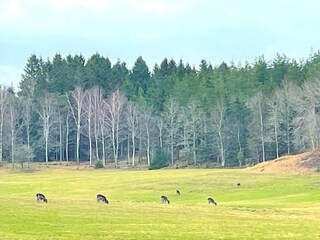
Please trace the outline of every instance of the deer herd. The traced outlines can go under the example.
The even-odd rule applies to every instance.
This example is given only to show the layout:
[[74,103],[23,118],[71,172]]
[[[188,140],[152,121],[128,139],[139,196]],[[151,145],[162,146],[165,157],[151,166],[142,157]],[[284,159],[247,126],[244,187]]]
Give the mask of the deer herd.
[[[110,204],[107,198],[103,195],[101,194],[97,194],[96,198],[97,202],[102,203]],[[48,201],[44,194],[40,193],[37,193],[36,196],[37,201],[39,202],[43,202],[48,203]],[[161,203],[170,204],[170,201],[168,197],[164,195],[163,194],[160,198],[160,201]],[[213,198],[209,197],[207,198],[208,204],[217,205],[217,203]],[[179,190],[176,190],[176,195],[180,196],[181,194]],[[242,185],[239,183],[237,183],[236,186],[239,187]]]

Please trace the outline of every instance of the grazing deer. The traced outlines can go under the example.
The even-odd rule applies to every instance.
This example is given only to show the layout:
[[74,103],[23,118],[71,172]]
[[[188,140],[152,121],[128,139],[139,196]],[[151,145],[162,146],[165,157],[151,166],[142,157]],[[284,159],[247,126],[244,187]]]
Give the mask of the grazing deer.
[[208,200],[208,204],[212,204],[217,205],[217,204],[214,200],[214,199],[210,197],[206,200]]
[[166,196],[162,195],[161,198],[161,203],[165,203],[170,204],[170,202],[168,198]]
[[36,196],[38,202],[43,202],[47,203],[48,201],[44,195],[45,194],[39,193],[37,193]]
[[241,185],[238,181],[237,186],[238,187],[242,186]]
[[176,194],[179,195],[180,195],[180,191],[178,190],[176,190]]
[[109,202],[105,196],[101,194],[98,194],[97,197],[97,202],[100,202],[108,204]]

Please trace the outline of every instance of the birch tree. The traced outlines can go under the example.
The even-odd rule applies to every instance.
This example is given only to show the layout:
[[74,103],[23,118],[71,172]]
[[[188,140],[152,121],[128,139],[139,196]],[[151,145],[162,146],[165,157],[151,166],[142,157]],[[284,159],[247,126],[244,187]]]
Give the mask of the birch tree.
[[294,120],[294,141],[295,145],[300,151],[304,151],[309,149],[314,150],[319,146],[319,118],[318,109],[320,106],[320,81],[318,80],[316,81],[308,81],[303,84],[301,91],[297,93],[295,100],[295,108],[297,112],[297,115]]
[[220,160],[221,166],[225,166],[226,161],[225,160],[225,143],[226,139],[225,133],[225,129],[224,129],[226,124],[225,122],[226,116],[226,112],[227,108],[222,100],[219,100],[216,104],[211,116],[211,121],[214,132],[217,132],[218,136],[218,142],[220,154],[219,154],[221,159]]
[[69,143],[70,139],[69,135],[71,130],[70,128],[71,114],[70,108],[66,111],[65,120],[64,118],[65,122],[65,159],[67,162],[68,164],[69,160]]
[[83,90],[80,86],[77,86],[76,88],[67,95],[69,104],[73,119],[74,119],[76,126],[76,160],[79,165],[80,161],[80,139],[83,128],[83,118],[84,112],[83,107],[84,109],[84,104],[85,94]]
[[273,134],[270,134],[270,140],[275,142],[275,146],[276,158],[279,158],[279,142],[280,126],[281,122],[280,117],[280,94],[281,94],[279,90],[276,90],[273,95],[273,96],[269,98],[266,102],[268,111],[268,117],[267,121],[271,127]]
[[[189,159],[190,153],[190,143],[191,145],[190,137],[191,133],[190,132],[191,128],[191,124],[190,120],[191,116],[188,107],[181,107],[180,110],[180,114],[181,116],[179,124],[180,126],[180,131],[177,133],[181,136],[178,138],[182,140],[178,143],[182,148],[182,154],[184,158]],[[180,157],[180,152],[179,154],[179,159]]]
[[3,153],[2,155],[3,149],[3,132],[5,116],[5,113],[8,106],[8,93],[6,87],[4,87],[0,85],[0,163],[2,163],[3,159]]
[[57,105],[56,122],[58,126],[57,127],[59,138],[59,153],[60,165],[64,159],[64,151],[65,153],[65,159],[68,163],[69,157],[68,153],[69,149],[69,134],[70,130],[69,126],[70,116],[70,110],[67,99],[66,99],[64,95],[58,95],[60,96],[56,96],[57,100]]
[[15,96],[14,93],[8,93],[8,98],[7,115],[8,127],[10,142],[10,147],[11,157],[12,167],[14,168],[15,163],[17,159],[16,160],[15,152],[16,146],[20,143],[19,140],[18,135],[21,129],[22,125],[21,126],[22,121],[20,112],[21,110],[19,107],[18,100]]
[[165,128],[169,135],[168,137],[170,149],[171,161],[171,165],[175,164],[174,163],[174,149],[176,142],[175,143],[175,138],[180,126],[179,125],[179,107],[177,103],[172,99],[170,99],[165,105],[164,120],[165,118]]
[[[23,92],[21,92],[22,96],[23,114],[23,124],[25,128],[26,136],[27,148],[27,152],[32,152],[31,150],[30,141],[31,129],[32,121],[31,123],[32,114],[33,100],[36,88],[36,81],[35,77],[23,75],[24,80],[23,81],[22,86],[23,84]],[[30,161],[30,156],[34,155],[32,154],[28,154],[28,165]]]
[[158,130],[159,140],[159,145],[162,150],[163,146],[163,137],[164,125],[163,116],[157,116],[156,119],[156,125]]
[[87,129],[84,131],[87,135],[89,143],[89,165],[92,166],[92,157],[93,153],[92,146],[92,133],[94,122],[94,118],[93,118],[95,114],[94,113],[94,96],[93,96],[95,93],[94,89],[89,89],[88,91],[87,89],[85,96],[83,106],[84,113],[84,117],[86,121],[86,125]]
[[114,162],[116,167],[118,167],[118,162],[119,140],[120,123],[123,113],[123,108],[125,103],[125,99],[123,95],[121,94],[119,90],[113,92],[110,97],[106,100],[107,112],[108,110],[107,119],[107,123],[111,131],[111,138],[113,153]]
[[[262,155],[262,159],[263,163],[266,159],[265,146],[265,122],[264,105],[262,92],[259,92],[248,101],[248,105],[251,110],[251,118],[252,122],[249,131],[251,135],[251,143],[256,144],[256,137],[259,144],[260,142],[260,147]],[[251,149],[255,151],[257,150],[255,146],[252,146]]]
[[[134,103],[130,102],[127,105],[127,120],[128,132],[129,132],[131,136],[132,152],[132,166],[135,166],[135,156],[136,146],[135,144],[136,136],[138,129],[138,110]],[[129,147],[130,143],[129,141],[128,144],[128,149]]]
[[295,100],[299,91],[299,87],[287,81],[284,81],[284,82],[280,89],[279,99],[280,109],[281,127],[282,125],[281,131],[281,135],[286,145],[286,152],[288,155],[291,153],[292,145],[293,128],[294,128],[293,124],[293,120],[295,117]]
[[102,158],[103,166],[106,166],[106,150],[105,141],[107,134],[107,125],[108,111],[108,106],[106,100],[102,100],[99,104],[99,126],[101,140],[102,150]]
[[152,138],[152,134],[154,127],[154,120],[152,114],[152,109],[148,107],[143,107],[141,110],[141,122],[145,124],[140,125],[142,129],[140,131],[145,133],[146,141],[146,149],[147,163],[149,167],[151,163],[151,150]]
[[201,114],[197,107],[197,105],[195,101],[193,100],[188,104],[188,108],[190,117],[190,130],[192,142],[192,151],[193,161],[195,165],[197,162],[197,150],[196,141],[198,137],[198,135],[199,123],[201,118]]
[[[99,154],[99,136],[100,136],[99,132],[105,127],[102,122],[102,118],[104,118],[104,115],[102,111],[104,102],[103,101],[103,97],[104,93],[102,89],[98,87],[94,87],[90,89],[92,97],[93,115],[93,126],[95,145],[95,151],[96,159],[98,160],[100,159]],[[103,162],[105,165],[105,155],[104,150],[105,152],[104,146],[103,149]],[[104,142],[104,138],[102,138],[102,142]]]
[[51,131],[51,127],[52,128],[54,123],[54,119],[53,117],[55,113],[57,104],[55,98],[50,94],[46,92],[40,100],[39,103],[39,108],[38,113],[42,121],[42,126],[43,136],[45,144],[45,160],[47,165],[48,165],[49,157],[49,139]]

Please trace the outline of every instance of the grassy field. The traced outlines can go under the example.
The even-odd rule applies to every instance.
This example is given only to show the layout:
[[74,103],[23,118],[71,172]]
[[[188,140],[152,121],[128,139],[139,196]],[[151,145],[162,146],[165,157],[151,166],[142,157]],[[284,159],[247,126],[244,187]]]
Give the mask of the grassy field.
[[[32,173],[15,173],[0,169],[0,239],[22,239],[168,239],[320,239],[320,175],[282,175],[255,173],[244,170],[206,170],[202,169],[145,171],[121,170],[84,170],[50,168]],[[110,202],[109,205],[96,203],[96,193],[105,194]],[[48,204],[36,202],[35,195],[38,191],[44,193],[48,199]],[[160,195],[167,195],[172,204],[160,204]],[[207,205],[207,199],[210,195],[218,202],[218,206]],[[180,196],[175,195],[176,188],[182,192]],[[241,188],[236,187],[236,182],[241,182]]]

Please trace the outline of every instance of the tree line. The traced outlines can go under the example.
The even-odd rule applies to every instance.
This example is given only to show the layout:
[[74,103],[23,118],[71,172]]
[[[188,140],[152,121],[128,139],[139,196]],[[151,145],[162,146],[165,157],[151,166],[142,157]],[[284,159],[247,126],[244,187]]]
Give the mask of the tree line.
[[38,161],[89,161],[90,166],[100,161],[104,167],[110,162],[116,166],[124,159],[129,165],[144,164],[151,165],[155,155],[159,150],[168,155],[168,163],[172,165],[178,163],[202,165],[231,166],[249,165],[290,154],[318,148],[320,137],[319,130],[320,78],[320,52],[318,51],[305,60],[290,59],[284,55],[277,54],[272,60],[266,61],[263,56],[257,57],[253,63],[222,63],[214,67],[204,59],[197,68],[184,62],[165,59],[151,71],[142,57],[137,58],[131,70],[120,60],[113,64],[108,58],[96,53],[86,60],[82,55],[69,55],[64,57],[57,53],[52,59],[45,60],[35,55],[30,56],[23,71],[18,91],[11,87],[1,85],[0,106],[0,162],[7,160],[11,162]]

